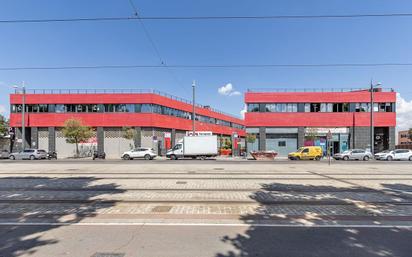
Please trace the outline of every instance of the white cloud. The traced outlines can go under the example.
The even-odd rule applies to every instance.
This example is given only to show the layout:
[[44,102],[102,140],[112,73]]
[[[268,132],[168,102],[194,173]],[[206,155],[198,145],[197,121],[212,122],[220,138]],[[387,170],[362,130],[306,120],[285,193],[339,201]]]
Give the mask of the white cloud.
[[407,130],[412,127],[412,100],[408,101],[401,97],[399,93],[397,95],[396,112],[397,110],[397,130]]
[[236,91],[231,83],[229,83],[225,85],[219,88],[218,87],[218,92],[220,95],[229,96],[241,95],[242,94],[238,91]]
[[6,109],[4,105],[0,105],[0,114],[4,114],[6,111]]
[[245,118],[245,114],[247,111],[247,105],[244,105],[244,108],[240,111],[240,115],[243,120]]

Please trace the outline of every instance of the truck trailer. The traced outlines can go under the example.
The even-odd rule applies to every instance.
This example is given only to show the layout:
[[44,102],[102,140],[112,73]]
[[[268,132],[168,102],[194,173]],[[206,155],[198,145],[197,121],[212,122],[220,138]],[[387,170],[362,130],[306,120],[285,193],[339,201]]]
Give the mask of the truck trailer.
[[218,155],[217,136],[215,135],[206,135],[202,136],[186,136],[181,140],[171,149],[166,153],[166,157],[171,159],[176,160],[180,158],[192,158],[194,159],[199,158],[204,159],[212,157],[216,157]]

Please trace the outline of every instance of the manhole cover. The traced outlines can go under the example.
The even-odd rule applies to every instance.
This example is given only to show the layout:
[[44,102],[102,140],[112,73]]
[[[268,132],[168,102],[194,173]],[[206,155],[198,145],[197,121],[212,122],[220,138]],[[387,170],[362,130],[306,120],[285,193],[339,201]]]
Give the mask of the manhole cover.
[[91,256],[92,257],[124,257],[125,255],[125,253],[96,253]]
[[172,206],[156,206],[150,211],[155,212],[169,212],[171,210]]
[[176,184],[187,184],[187,182],[185,181],[177,181]]

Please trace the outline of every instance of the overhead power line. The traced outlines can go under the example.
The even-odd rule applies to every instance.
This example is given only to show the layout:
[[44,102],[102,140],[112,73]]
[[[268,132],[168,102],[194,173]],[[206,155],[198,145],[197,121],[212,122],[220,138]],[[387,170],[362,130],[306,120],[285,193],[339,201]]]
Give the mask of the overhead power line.
[[412,62],[408,63],[340,63],[318,64],[249,64],[239,64],[217,65],[170,65],[166,66],[162,65],[138,65],[104,65],[82,66],[41,66],[19,67],[0,67],[0,71],[8,71],[31,70],[60,70],[103,69],[125,69],[148,68],[167,68],[190,69],[197,69],[220,68],[325,68],[332,67],[330,68],[361,67],[408,67],[412,66]]
[[137,6],[134,4],[133,0],[128,0],[129,3],[134,13],[134,17],[139,21],[144,32],[155,53],[159,60],[161,65],[167,69],[167,71],[178,86],[182,87],[185,91],[187,89],[186,88],[182,86],[182,85],[177,77],[174,73],[168,66],[168,65],[162,57],[158,48],[156,44],[145,25],[138,12]]
[[[0,24],[3,23],[44,23],[67,22],[88,22],[111,21],[145,20],[219,20],[270,20],[293,19],[345,19],[368,18],[380,18],[403,17],[412,17],[412,13],[388,13],[384,14],[353,14],[331,15],[274,15],[252,16],[150,16],[142,17],[138,15],[131,17],[96,17],[74,18],[45,19],[18,19],[0,20]],[[137,15],[137,10],[132,1],[131,4],[134,11]]]

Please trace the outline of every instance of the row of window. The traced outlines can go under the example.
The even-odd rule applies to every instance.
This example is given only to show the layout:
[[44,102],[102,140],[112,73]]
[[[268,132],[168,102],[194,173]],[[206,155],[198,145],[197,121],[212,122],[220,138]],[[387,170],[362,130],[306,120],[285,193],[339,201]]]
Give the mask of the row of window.
[[[346,103],[304,103],[300,104],[296,103],[268,103],[264,104],[248,104],[248,112],[370,112],[371,103],[352,103],[354,104]],[[394,103],[374,103],[373,108],[375,112],[394,112],[395,108]]]
[[[33,113],[104,113],[102,112],[111,113],[154,113],[172,116],[192,120],[192,113],[185,111],[155,104],[41,104],[31,105],[26,105],[26,112]],[[223,120],[201,115],[196,115],[195,119],[201,122],[225,126],[240,129],[244,129],[243,125],[238,124]],[[12,105],[10,110],[14,113],[22,113],[22,105]]]

